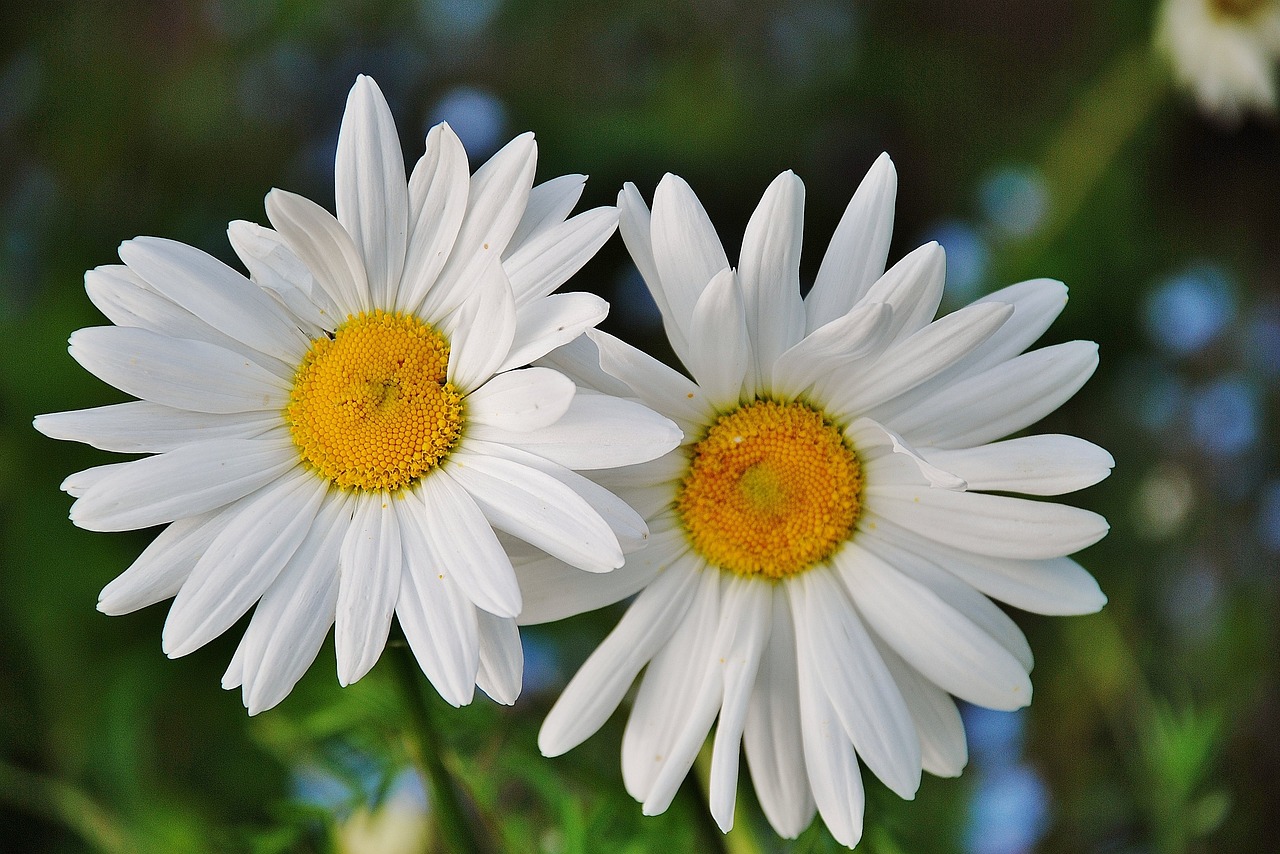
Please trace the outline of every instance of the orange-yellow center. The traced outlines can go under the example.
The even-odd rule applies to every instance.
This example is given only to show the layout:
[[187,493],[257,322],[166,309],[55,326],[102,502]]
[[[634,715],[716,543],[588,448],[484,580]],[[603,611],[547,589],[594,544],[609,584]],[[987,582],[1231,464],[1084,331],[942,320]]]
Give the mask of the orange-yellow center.
[[743,576],[779,579],[804,571],[828,557],[849,537],[859,514],[862,479],[858,458],[832,422],[804,403],[757,400],[720,417],[694,449],[689,470],[680,487],[676,506],[693,547],[714,566]]
[[432,327],[407,314],[378,311],[350,316],[332,335],[315,339],[296,374],[285,418],[305,463],[343,489],[397,490],[433,469],[456,443],[463,424],[461,394],[445,379],[450,345]]

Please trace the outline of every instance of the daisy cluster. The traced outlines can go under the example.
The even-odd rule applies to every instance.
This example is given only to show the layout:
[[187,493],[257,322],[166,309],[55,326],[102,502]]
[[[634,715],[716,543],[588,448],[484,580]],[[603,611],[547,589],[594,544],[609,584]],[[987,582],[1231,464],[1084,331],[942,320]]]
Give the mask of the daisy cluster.
[[[1108,452],[1073,436],[1018,434],[1071,398],[1097,367],[1097,346],[1080,340],[1029,351],[1066,305],[1066,287],[1050,279],[1017,283],[940,319],[945,253],[931,242],[888,266],[897,176],[887,155],[874,163],[846,209],[806,296],[799,277],[805,186],[790,172],[777,176],[751,217],[734,266],[692,188],[671,174],[655,188],[651,210],[635,185],[625,185],[616,204],[572,215],[586,179],[570,174],[535,185],[536,143],[520,135],[472,173],[460,141],[446,124],[430,129],[423,154],[408,175],[390,110],[373,80],[361,76],[349,95],[336,156],[336,214],[282,189],[266,196],[267,226],[234,221],[227,232],[248,276],[187,245],[144,236],[122,244],[119,264],[86,273],[87,294],[113,325],[77,330],[69,351],[88,371],[138,400],[36,418],[41,433],[143,457],[70,475],[74,523],[101,532],[167,526],[126,571],[103,589],[98,609],[120,615],[172,597],[162,645],[171,658],[194,652],[253,612],[224,677],[254,715],[281,702],[312,663],[332,627],[341,685],[361,679],[379,659],[395,621],[430,683],[453,706],[471,702],[476,686],[498,702],[514,703],[522,683],[520,625],[560,619],[635,596],[615,628],[566,687],[542,726],[539,747],[554,757],[593,735],[639,682],[622,741],[623,782],[648,815],[665,811],[710,735],[710,810],[722,829],[731,828],[742,754],[766,817],[781,836],[795,837],[819,814],[837,840],[853,847],[863,831],[863,767],[904,798],[914,797],[923,771],[953,777],[966,765],[965,733],[953,698],[1001,710],[1030,703],[1032,650],[996,600],[1040,614],[1088,614],[1106,601],[1092,577],[1068,556],[1103,537],[1108,524],[1093,512],[1045,500],[1101,481],[1114,464]],[[618,229],[658,307],[684,373],[597,329],[609,307],[593,294],[556,292]]]

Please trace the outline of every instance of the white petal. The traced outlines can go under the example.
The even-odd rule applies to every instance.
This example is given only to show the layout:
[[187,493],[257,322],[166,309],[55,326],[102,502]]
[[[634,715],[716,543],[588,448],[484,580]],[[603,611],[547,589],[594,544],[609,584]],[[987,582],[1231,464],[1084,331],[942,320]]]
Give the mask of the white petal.
[[577,389],[572,381],[558,372],[547,368],[532,367],[507,372],[494,377],[465,398],[469,432],[472,426],[486,426],[517,433],[535,430],[554,424],[568,409]]
[[289,389],[288,383],[245,357],[205,342],[172,338],[137,328],[107,327],[88,327],[73,332],[68,352],[86,369],[104,381],[132,395],[164,405],[201,412],[225,413],[283,409]]
[[60,485],[60,489],[74,498],[80,498],[99,483],[128,469],[135,461],[107,464],[80,471],[67,476]]
[[578,393],[559,420],[549,426],[527,431],[477,425],[468,429],[468,437],[514,446],[575,470],[594,470],[641,463],[657,458],[676,447],[681,441],[682,433],[674,423],[640,404],[604,395]]
[[877,648],[907,704],[920,739],[923,771],[945,777],[959,776],[967,762],[968,755],[963,722],[954,701],[947,693],[923,677],[882,641],[875,638]]
[[[593,481],[555,462],[518,448],[468,438],[465,447],[470,452],[503,459],[534,469],[552,477],[566,486],[583,499],[597,512],[614,533],[624,554],[636,551],[644,547],[649,534],[644,518],[619,497]],[[522,543],[519,539],[512,543]]]
[[478,612],[480,651],[479,666],[476,683],[492,700],[505,705],[513,705],[522,688],[523,652],[516,621],[509,617],[500,617],[482,611]]
[[787,596],[778,588],[772,599],[771,631],[750,698],[744,733],[744,747],[753,784],[765,815],[776,832],[784,838],[793,839],[811,823],[816,809],[809,783],[801,734],[795,629]]
[[743,296],[737,277],[731,268],[726,268],[712,278],[698,300],[689,324],[691,340],[695,343],[688,349],[686,365],[699,384],[708,401],[717,407],[728,408],[738,404],[748,372],[754,369]]
[[523,306],[549,294],[565,282],[588,262],[616,230],[618,219],[617,209],[613,207],[599,207],[578,215],[533,237],[504,258],[504,266],[511,281],[518,305]]
[[334,621],[339,587],[339,551],[351,518],[350,504],[340,496],[328,496],[318,511],[311,530],[272,584],[261,597],[236,654],[241,663],[239,675],[244,703],[251,716],[276,706],[287,696],[315,659]]
[[536,164],[536,146],[532,134],[526,133],[514,139],[477,170],[471,179],[467,210],[455,241],[453,250],[434,287],[428,293],[421,309],[423,316],[430,318],[450,311],[464,299],[473,282],[495,263],[499,266],[511,236],[524,212]]
[[87,530],[114,531],[143,528],[216,509],[256,490],[297,466],[296,448],[286,439],[229,439],[206,442],[131,462],[112,472],[88,488],[71,508],[71,520]]
[[599,349],[601,369],[626,383],[640,400],[653,409],[674,421],[687,436],[697,435],[706,425],[713,410],[702,389],[683,375],[636,348],[600,330],[591,330],[587,334]]
[[349,94],[338,138],[335,165],[336,204],[337,218],[360,251],[368,278],[371,300],[374,306],[390,306],[400,281],[406,253],[408,204],[404,161],[394,120],[386,101],[373,78],[360,74]]
[[864,302],[856,306],[846,314],[820,327],[778,357],[771,370],[774,393],[789,397],[799,397],[820,381],[837,379],[839,375],[851,371],[858,360],[875,356],[887,346],[892,328],[892,308],[885,304]]
[[845,414],[864,413],[879,404],[892,399],[931,378],[958,361],[989,338],[1013,314],[1013,307],[1001,304],[985,304],[966,307],[931,323],[890,348],[871,364],[840,376],[828,386],[828,408],[832,413]]
[[409,221],[410,233],[402,282],[395,303],[399,309],[412,312],[422,303],[450,256],[465,213],[470,187],[470,174],[466,153],[460,140],[448,125],[442,123],[431,128],[426,137],[425,152],[416,165],[409,180]]
[[865,532],[928,558],[986,595],[1030,612],[1053,615],[1073,615],[1095,613],[1108,601],[1093,577],[1072,559],[1064,557],[1045,560],[1019,560],[990,557],[956,550],[905,530],[878,517],[874,531]]
[[574,491],[549,475],[520,464],[459,449],[450,456],[442,472],[452,478],[468,492],[495,527],[521,539],[572,565],[591,571],[604,571],[622,566],[623,556],[616,536],[596,511]]
[[882,153],[873,164],[855,192],[836,229],[810,292],[806,298],[807,330],[811,332],[843,315],[862,298],[884,271],[892,233],[897,185],[896,171],[888,155]]
[[403,493],[394,497],[384,491],[363,494],[355,501],[354,514],[340,550],[339,568],[340,580],[335,622],[335,639],[339,683],[344,687],[358,681],[374,666],[385,645],[400,589],[403,556],[401,534],[394,503],[409,500]]
[[287,364],[295,364],[307,350],[309,340],[267,294],[239,273],[206,253],[176,241],[150,237],[140,237],[120,245],[120,257],[158,292],[224,334]]
[[[654,260],[660,282],[649,282],[650,288],[660,285],[671,313],[668,325],[673,321],[687,332],[688,321],[704,288],[716,273],[730,265],[714,228],[705,210],[688,184],[678,176],[667,174],[660,182],[655,192],[651,225],[651,235]],[[688,349],[676,349],[677,355],[683,360]],[[655,294],[655,299],[661,308],[664,303]],[[673,348],[679,342],[673,338]]]
[[595,342],[587,335],[583,335],[550,352],[538,360],[538,364],[556,369],[573,379],[582,387],[593,389],[602,393],[622,397],[633,397],[634,393],[631,388],[621,381],[603,371],[600,366],[600,352]]
[[935,316],[941,299],[945,278],[945,251],[935,242],[929,242],[906,255],[880,277],[863,298],[868,302],[884,302],[893,308],[893,339],[901,340],[927,325]]
[[678,563],[660,574],[635,600],[614,629],[595,650],[567,685],[545,719],[538,736],[539,750],[546,756],[558,756],[575,747],[599,729],[617,707],[642,667],[666,644],[688,611],[699,575],[696,569]]
[[105,586],[99,595],[97,609],[102,613],[115,616],[131,612],[174,596],[189,576],[192,569],[213,540],[235,514],[236,508],[230,508],[177,520],[165,528],[124,572]]
[[308,337],[315,338],[325,331],[334,329],[342,320],[328,295],[321,289],[312,273],[278,233],[251,222],[238,220],[230,223],[227,232],[230,243],[247,268],[254,283],[271,293],[292,315]]
[[367,276],[361,254],[351,237],[335,217],[323,208],[306,198],[280,189],[273,189],[265,198],[266,212],[273,227],[285,240],[292,251],[308,268],[321,288],[340,314],[339,322],[348,315],[372,309]]
[[328,484],[301,469],[291,476],[281,479],[243,503],[234,519],[219,533],[197,563],[171,606],[162,636],[162,648],[173,659],[191,653],[230,628],[263,594],[308,534]]
[[225,414],[197,413],[142,401],[132,401],[97,408],[39,415],[34,419],[33,426],[44,435],[57,439],[79,441],[104,450],[126,453],[159,453],[198,442],[227,438],[240,439],[254,438],[281,424],[280,414],[273,412],[237,413]]
[[683,558],[689,551],[689,544],[682,534],[675,533],[662,536],[654,536],[646,548],[628,556],[623,567],[608,573],[587,573],[544,555],[517,562],[515,570],[523,595],[524,606],[517,621],[522,625],[551,622],[618,602],[642,590],[662,572]]
[[926,587],[900,573],[869,552],[851,544],[837,553],[835,562],[855,604],[866,623],[911,666],[946,691],[975,704],[1007,710],[1023,707],[1031,701],[1031,684],[1025,668],[1010,652]]
[[655,815],[665,811],[712,727],[722,694],[721,670],[711,666],[719,621],[720,573],[702,570],[689,610],[666,645],[657,653],[647,667],[622,737],[622,775],[628,793],[643,804],[644,815]]
[[926,484],[932,487],[954,490],[965,490],[968,485],[964,479],[947,470],[930,463],[908,445],[898,434],[869,418],[857,418],[845,431],[845,435],[856,449],[863,466],[863,473],[872,483]]
[[463,488],[440,471],[420,480],[416,499],[403,501],[398,508],[402,515],[404,534],[412,543],[420,544],[423,559],[419,564],[437,575],[449,577],[470,601],[480,608],[500,616],[511,617],[521,612],[521,595],[511,563],[485,515]]
[[[478,618],[476,609],[454,582],[452,577],[436,571],[418,550],[406,551],[400,579],[401,587],[396,603],[396,616],[408,643],[424,673],[445,701],[456,707],[470,703],[473,696],[479,660]],[[406,537],[411,537],[411,526],[403,524]],[[404,501],[397,504],[397,512],[403,512]]]
[[652,234],[652,217],[639,192],[633,183],[627,182],[618,197],[619,231],[662,316],[665,330],[674,352],[680,355],[689,353],[688,319],[691,315],[694,301],[683,307],[683,314],[673,310],[673,305],[664,287],[655,258]]
[[447,372],[449,381],[465,392],[471,391],[489,379],[508,356],[516,328],[516,311],[511,291],[496,255],[489,256],[490,263],[476,274],[470,294],[455,313],[445,320],[443,331],[452,343]]
[[1090,486],[1107,477],[1114,465],[1114,458],[1103,449],[1082,439],[1065,435],[1050,434],[1024,437],[963,449],[922,449],[921,454],[935,465],[956,473],[967,481],[970,489],[1022,493],[1037,495],[1060,495]]
[[723,589],[720,628],[715,654],[723,670],[723,701],[714,738],[709,783],[709,808],[722,832],[727,832],[733,825],[742,737],[764,650],[768,643],[772,627],[773,585],[743,578],[733,578]]
[[964,375],[971,375],[1008,360],[1023,352],[1040,338],[1067,305],[1067,288],[1062,282],[1048,279],[1035,279],[1008,286],[976,301],[979,305],[993,302],[1014,305],[1014,314],[1000,330],[965,360]]
[[1074,341],[1030,352],[954,384],[894,417],[891,423],[897,431],[917,446],[931,445],[945,448],[968,447],[999,439],[1033,424],[1068,400],[1091,376],[1098,363],[1097,345],[1092,342]]
[[1097,542],[1107,533],[1108,525],[1104,518],[1093,512],[1065,505],[1019,498],[900,485],[867,484],[865,491],[867,506],[876,513],[910,530],[949,546],[990,556],[1024,559],[1042,559],[1068,555]]
[[770,184],[748,223],[744,234],[739,270],[753,360],[747,379],[747,391],[757,393],[767,390],[771,381],[770,368],[779,356],[802,339],[805,331],[805,308],[800,296],[799,271],[803,231],[804,185],[794,173],[788,171],[781,174]]
[[[865,795],[855,750],[823,685],[818,672],[818,663],[806,632],[798,631],[797,636],[797,652],[799,699],[799,722],[808,777],[817,808],[833,837],[843,845],[853,848],[861,838],[865,800]],[[795,619],[798,627],[804,616],[796,612]]]
[[905,701],[834,573],[822,567],[796,577],[789,585],[797,612],[797,630],[814,657],[813,668],[851,743],[868,768],[901,798],[912,799],[919,786],[921,767],[920,743]]
[[497,368],[499,372],[526,365],[580,336],[584,331],[597,325],[608,313],[608,303],[591,293],[568,293],[548,296],[521,307],[518,300],[517,322],[510,351],[504,363]]
[[554,178],[533,187],[530,191],[525,211],[509,243],[507,257],[532,238],[564,222],[580,199],[587,179],[585,175],[571,174]]

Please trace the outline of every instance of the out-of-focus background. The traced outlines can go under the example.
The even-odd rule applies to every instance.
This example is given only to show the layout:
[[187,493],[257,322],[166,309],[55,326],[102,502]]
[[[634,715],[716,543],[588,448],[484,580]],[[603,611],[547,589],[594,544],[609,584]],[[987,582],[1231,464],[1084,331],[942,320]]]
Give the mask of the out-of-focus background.
[[[901,175],[892,259],[932,238],[948,250],[948,310],[1008,283],[1044,275],[1068,282],[1072,301],[1045,341],[1097,339],[1103,364],[1088,386],[1042,427],[1089,438],[1115,453],[1115,476],[1071,499],[1110,518],[1112,534],[1080,557],[1111,598],[1103,614],[1070,619],[1015,614],[1037,653],[1034,705],[1019,714],[966,709],[972,763],[958,781],[927,778],[914,803],[902,802],[869,778],[866,850],[875,854],[1061,852],[1265,852],[1280,848],[1280,688],[1276,673],[1280,488],[1276,458],[1280,363],[1280,140],[1275,119],[1253,111],[1214,117],[1174,85],[1170,62],[1152,48],[1159,6],[1146,0],[839,2],[835,0],[587,2],[580,0],[172,0],[164,3],[83,1],[0,5],[0,814],[0,852],[389,852],[421,850],[430,807],[406,759],[400,698],[388,660],[353,688],[337,687],[331,643],[288,701],[253,720],[218,682],[237,640],[235,631],[179,662],[159,651],[165,605],[111,619],[94,611],[97,591],[128,565],[154,533],[98,535],[73,528],[59,483],[68,473],[119,458],[36,435],[32,415],[121,400],[71,361],[64,344],[73,328],[104,323],[82,292],[83,270],[114,261],[119,241],[142,233],[178,238],[234,263],[224,232],[229,219],[264,221],[262,195],[276,185],[332,206],[332,161],[344,98],[357,73],[373,74],[390,100],[408,157],[417,159],[427,127],[448,119],[478,163],[518,131],[538,133],[540,180],[572,171],[590,174],[583,206],[611,203],[624,180],[650,194],[665,170],[685,176],[706,204],[733,256],[749,214],[771,178],[789,167],[807,182],[805,275],[811,277],[842,208],[877,153],[890,151]],[[558,689],[618,616],[610,611],[526,632],[526,691],[513,709],[478,700],[460,711],[437,702],[445,763],[470,783],[477,815],[511,852],[716,851],[693,779],[664,816],[645,819],[623,790],[617,763],[621,718],[566,758],[541,760],[534,734]],[[648,347],[660,338],[655,311],[617,238],[570,284],[612,299],[608,330]],[[819,822],[794,843],[778,841],[754,806],[745,774],[736,851],[836,851]],[[1267,2],[1202,0],[1223,16]]]

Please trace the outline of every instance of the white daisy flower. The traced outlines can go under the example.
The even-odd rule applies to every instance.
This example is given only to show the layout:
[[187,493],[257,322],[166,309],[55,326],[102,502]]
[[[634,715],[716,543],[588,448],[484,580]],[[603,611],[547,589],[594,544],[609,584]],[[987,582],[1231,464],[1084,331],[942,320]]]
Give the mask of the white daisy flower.
[[936,243],[920,247],[885,272],[897,183],[892,163],[882,155],[855,193],[806,299],[799,294],[803,185],[790,171],[774,180],[747,226],[739,266],[733,269],[705,212],[687,183],[669,174],[656,189],[652,214],[630,184],[620,194],[621,232],[662,313],[670,341],[693,381],[605,333],[561,349],[548,360],[602,390],[632,394],[682,425],[686,443],[663,458],[595,477],[638,509],[651,526],[650,545],[616,573],[579,582],[555,559],[526,556],[516,563],[525,595],[524,622],[556,618],[640,592],[619,623],[573,678],[541,727],[539,745],[547,756],[567,751],[599,729],[646,666],[625,730],[621,758],[624,783],[648,815],[665,811],[717,719],[710,773],[710,810],[723,830],[732,826],[741,742],[764,813],[779,834],[794,838],[818,811],[837,840],[851,847],[861,838],[864,798],[859,761],[902,798],[914,796],[923,770],[957,776],[966,762],[964,731],[951,695],[988,707],[1013,710],[1030,702],[1031,651],[1018,628],[988,597],[1050,615],[1094,612],[1106,601],[1093,578],[1067,555],[1098,541],[1108,529],[1103,517],[1074,507],[993,493],[1061,494],[1106,477],[1113,463],[1106,451],[1072,436],[1042,435],[996,441],[1035,422],[1072,396],[1097,366],[1096,344],[1077,341],[1025,353],[1067,303],[1064,285],[1046,280],[1023,282],[934,321],[944,283],[944,254]]
[[1252,110],[1274,114],[1276,107],[1275,65],[1280,56],[1280,3],[1275,0],[1166,0],[1159,13],[1156,36],[1157,44],[1168,56],[1179,84],[1192,92],[1204,110],[1230,121],[1238,121],[1243,113]]
[[362,75],[351,90],[339,137],[336,164],[337,218],[304,197],[274,189],[265,200],[273,230],[237,221],[228,232],[252,279],[192,247],[144,236],[121,245],[123,264],[87,272],[86,292],[115,326],[80,329],[70,339],[70,353],[92,374],[141,400],[101,408],[39,416],[35,426],[49,436],[150,457],[83,471],[66,479],[73,522],[92,531],[120,531],[169,524],[131,567],[102,590],[98,610],[119,615],[174,596],[162,637],[169,657],[187,655],[227,630],[257,604],[222,684],[240,688],[251,715],[280,703],[310,664],[334,624],[339,682],[359,680],[377,661],[395,615],[425,674],[448,703],[467,704],[477,684],[494,699],[510,704],[520,689],[522,658],[515,617],[522,605],[518,583],[495,530],[509,533],[586,572],[610,571],[647,536],[643,520],[622,502],[574,471],[649,461],[675,447],[681,435],[673,423],[636,403],[578,390],[561,372],[527,364],[603,320],[608,304],[586,293],[550,294],[595,253],[616,227],[616,208],[599,208],[566,219],[582,191],[583,176],[565,176],[531,188],[537,151],[531,134],[516,138],[471,176],[462,144],[447,125],[436,126],[409,180],[390,109],[373,80]]

